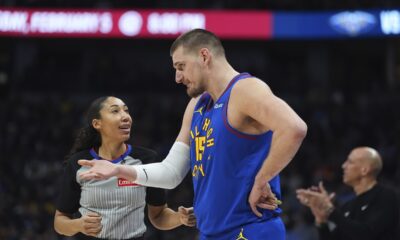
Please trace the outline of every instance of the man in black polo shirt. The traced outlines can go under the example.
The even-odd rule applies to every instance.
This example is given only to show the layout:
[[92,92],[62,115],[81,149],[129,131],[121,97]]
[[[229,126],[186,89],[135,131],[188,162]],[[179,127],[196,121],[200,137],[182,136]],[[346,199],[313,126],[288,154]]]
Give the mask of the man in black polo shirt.
[[397,198],[394,191],[382,186],[377,182],[377,178],[382,168],[382,161],[380,155],[375,149],[368,147],[357,147],[351,151],[347,159],[342,165],[343,171],[343,182],[352,188],[356,195],[356,197],[346,203],[340,208],[336,208],[331,201],[335,194],[330,194],[326,191],[321,183],[308,189],[297,189],[297,197],[303,205],[308,206],[315,218],[316,225],[318,226],[320,239],[327,240],[396,240],[396,231],[399,221],[399,207]]

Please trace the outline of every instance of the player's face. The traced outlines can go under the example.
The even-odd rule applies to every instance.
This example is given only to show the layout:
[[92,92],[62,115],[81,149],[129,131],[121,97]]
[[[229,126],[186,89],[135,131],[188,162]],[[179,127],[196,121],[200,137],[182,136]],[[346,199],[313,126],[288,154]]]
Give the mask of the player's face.
[[112,141],[123,142],[129,139],[130,135],[131,127],[132,123],[132,119],[129,113],[128,108],[122,100],[114,97],[110,97],[103,103],[103,107],[100,111],[101,119],[97,119],[93,121],[93,125],[100,133],[103,139],[108,139]]
[[178,84],[181,83],[187,87],[187,94],[191,97],[197,97],[205,91],[205,86],[203,78],[201,68],[198,57],[196,54],[186,51],[185,51],[183,47],[178,47],[172,56],[173,64],[174,69],[175,68],[176,72],[175,79]]
[[359,151],[355,150],[353,150],[349,155],[346,161],[342,164],[343,174],[343,181],[346,185],[353,186],[362,178],[363,174],[364,163],[362,159],[362,155]]

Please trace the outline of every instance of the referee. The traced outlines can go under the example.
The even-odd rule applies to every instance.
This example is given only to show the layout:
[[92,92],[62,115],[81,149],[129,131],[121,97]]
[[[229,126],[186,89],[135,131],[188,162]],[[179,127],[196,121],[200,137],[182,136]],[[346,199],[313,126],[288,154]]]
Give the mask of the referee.
[[147,188],[121,178],[114,177],[107,180],[82,180],[77,177],[80,172],[88,169],[77,164],[78,159],[109,159],[114,164],[135,165],[153,162],[157,159],[157,155],[154,151],[140,147],[133,147],[125,142],[129,139],[132,120],[127,107],[122,100],[114,97],[102,97],[95,100],[91,105],[87,114],[87,126],[82,128],[64,165],[64,171],[59,184],[59,193],[56,205],[57,209],[55,214],[54,225],[56,232],[63,235],[71,236],[75,235],[79,239],[124,239],[137,240],[142,239],[146,229],[144,222],[144,209],[147,202],[149,219],[156,228],[163,230],[171,229],[181,225],[194,226],[195,220],[192,208],[179,207],[179,213],[167,208],[164,190],[153,188]]

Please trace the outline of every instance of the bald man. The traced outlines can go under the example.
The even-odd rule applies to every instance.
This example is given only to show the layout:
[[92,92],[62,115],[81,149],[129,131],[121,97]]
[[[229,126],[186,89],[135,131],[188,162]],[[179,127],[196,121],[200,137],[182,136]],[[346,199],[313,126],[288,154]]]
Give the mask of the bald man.
[[343,183],[351,187],[355,193],[356,197],[343,205],[340,209],[335,207],[332,201],[334,193],[329,194],[325,189],[322,182],[317,186],[313,186],[307,189],[297,189],[297,197],[302,204],[309,207],[315,218],[315,222],[319,230],[320,239],[329,240],[396,240],[396,231],[399,221],[399,207],[397,198],[395,192],[378,184],[377,177],[382,169],[382,160],[379,153],[375,149],[368,147],[357,147],[351,151],[346,160],[342,165],[343,171]]

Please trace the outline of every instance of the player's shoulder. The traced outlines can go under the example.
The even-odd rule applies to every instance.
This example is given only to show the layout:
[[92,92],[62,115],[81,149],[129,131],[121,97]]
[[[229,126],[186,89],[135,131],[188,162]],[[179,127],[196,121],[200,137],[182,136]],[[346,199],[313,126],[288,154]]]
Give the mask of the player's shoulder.
[[159,157],[158,153],[154,150],[141,146],[134,146],[136,145],[132,146],[132,150],[130,154],[130,156],[136,159],[140,159],[144,164],[147,163],[155,162],[159,161]]
[[248,106],[244,104],[250,102],[248,101],[242,101],[245,99],[256,99],[264,101],[273,95],[270,88],[269,87],[265,82],[258,78],[252,76],[238,80],[232,88],[231,97],[232,100],[244,106],[246,109]]
[[268,86],[266,82],[258,78],[253,76],[250,76],[237,81],[233,88],[234,89],[241,91],[247,92],[251,93],[253,88],[268,88]]
[[192,98],[190,100],[187,105],[184,115],[184,118],[191,119],[191,117],[190,117],[195,109],[201,104],[200,100],[205,98],[203,96],[207,93],[203,93],[202,95]]

